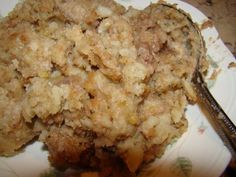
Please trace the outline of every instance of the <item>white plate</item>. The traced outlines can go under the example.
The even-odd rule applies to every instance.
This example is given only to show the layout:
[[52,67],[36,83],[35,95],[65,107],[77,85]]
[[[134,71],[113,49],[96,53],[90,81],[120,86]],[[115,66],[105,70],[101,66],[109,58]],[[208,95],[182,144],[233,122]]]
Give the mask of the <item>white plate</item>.
[[[230,153],[216,134],[209,123],[206,118],[200,110],[197,105],[193,106],[188,106],[187,112],[186,112],[189,123],[188,131],[174,144],[169,145],[165,153],[161,159],[156,159],[156,161],[143,170],[142,177],[175,177],[179,176],[190,177],[219,177],[227,165],[231,157]],[[220,104],[231,119],[236,125],[236,69],[228,69],[227,67],[230,62],[235,61],[233,56],[218,37],[218,34],[215,28],[209,28],[202,31],[206,43],[208,55],[213,59],[220,68],[221,72],[213,86],[210,90],[216,99]],[[47,152],[42,150],[42,144],[37,142],[27,147],[25,151],[11,158],[0,158],[0,177],[39,177],[44,176],[45,172],[52,170],[47,159]],[[172,4],[176,4],[182,9],[190,14],[194,22],[201,24],[208,19],[198,10],[190,5],[181,1],[173,0],[168,0],[166,1]],[[156,2],[156,0],[116,0],[119,2],[127,7],[127,6],[131,5],[137,8],[141,9],[149,5],[150,2]],[[18,0],[0,0],[0,13],[4,16],[14,7]]]

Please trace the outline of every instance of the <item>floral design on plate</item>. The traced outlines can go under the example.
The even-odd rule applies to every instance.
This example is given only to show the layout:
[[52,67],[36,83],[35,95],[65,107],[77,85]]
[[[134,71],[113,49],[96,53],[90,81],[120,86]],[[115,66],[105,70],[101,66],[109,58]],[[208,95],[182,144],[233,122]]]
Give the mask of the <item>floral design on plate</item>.
[[204,124],[203,120],[198,128],[198,131],[201,135],[204,134],[205,131],[208,127]]
[[191,176],[192,168],[192,164],[191,160],[190,160],[186,157],[178,157],[174,163],[171,170],[172,170],[172,172],[176,174],[179,177],[189,177]]

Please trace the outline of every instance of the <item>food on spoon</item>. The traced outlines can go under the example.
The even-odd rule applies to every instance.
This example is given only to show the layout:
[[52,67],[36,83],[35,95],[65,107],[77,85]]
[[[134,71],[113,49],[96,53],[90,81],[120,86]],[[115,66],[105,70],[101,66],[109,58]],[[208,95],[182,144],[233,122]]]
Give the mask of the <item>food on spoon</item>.
[[[143,164],[161,156],[168,144],[172,142],[174,138],[178,138],[187,130],[187,121],[185,117],[185,108],[189,102],[193,103],[197,100],[191,81],[196,63],[195,59],[199,53],[200,41],[198,33],[187,16],[170,6],[163,4],[153,4],[141,11],[130,8],[126,11],[123,7],[110,0],[50,0],[46,1],[26,0],[17,5],[13,11],[0,22],[0,84],[0,155],[11,155],[28,142],[36,137],[46,145],[49,151],[49,160],[56,167],[71,167],[79,166],[83,167],[102,168],[109,166],[108,159],[118,159],[119,163],[125,163],[130,172],[134,173]],[[203,61],[203,68],[207,68]]]

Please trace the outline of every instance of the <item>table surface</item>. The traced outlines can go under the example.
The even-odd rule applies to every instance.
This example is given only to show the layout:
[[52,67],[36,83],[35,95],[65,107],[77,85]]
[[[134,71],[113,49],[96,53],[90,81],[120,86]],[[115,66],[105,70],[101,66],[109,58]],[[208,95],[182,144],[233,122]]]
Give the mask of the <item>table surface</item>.
[[[225,44],[233,54],[236,58],[236,0],[185,0],[183,1],[187,2],[197,8],[205,14],[210,19],[211,19],[218,31],[221,39],[223,40]],[[236,173],[236,164],[235,162],[231,162],[224,172],[221,177],[233,177]]]
[[223,40],[225,44],[236,57],[236,0],[182,0],[194,6],[200,10],[207,16],[212,20],[218,31],[222,40]]

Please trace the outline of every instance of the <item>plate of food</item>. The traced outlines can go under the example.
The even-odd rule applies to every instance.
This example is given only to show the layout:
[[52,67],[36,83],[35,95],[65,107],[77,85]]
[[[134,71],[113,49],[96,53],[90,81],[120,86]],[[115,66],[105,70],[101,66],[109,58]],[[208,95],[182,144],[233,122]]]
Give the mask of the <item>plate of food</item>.
[[[221,175],[231,159],[231,155],[208,121],[207,114],[199,104],[192,80],[198,58],[201,56],[200,69],[212,94],[228,115],[234,124],[236,123],[236,78],[235,59],[225,46],[211,22],[198,10],[185,2],[174,0],[161,1],[133,0],[50,0],[46,1],[30,0],[19,1],[15,0],[2,0],[0,4],[1,19],[0,24],[0,166],[1,176],[8,177],[80,177],[106,177],[110,176],[125,177],[165,177],[217,177]],[[206,46],[201,43],[200,31]]]

